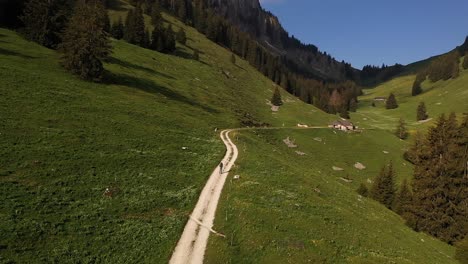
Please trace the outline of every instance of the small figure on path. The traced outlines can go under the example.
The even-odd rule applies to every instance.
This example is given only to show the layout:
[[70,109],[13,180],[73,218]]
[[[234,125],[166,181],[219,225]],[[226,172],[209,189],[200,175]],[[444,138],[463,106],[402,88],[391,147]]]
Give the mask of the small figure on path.
[[221,162],[219,166],[220,170],[221,175],[223,172],[223,163]]

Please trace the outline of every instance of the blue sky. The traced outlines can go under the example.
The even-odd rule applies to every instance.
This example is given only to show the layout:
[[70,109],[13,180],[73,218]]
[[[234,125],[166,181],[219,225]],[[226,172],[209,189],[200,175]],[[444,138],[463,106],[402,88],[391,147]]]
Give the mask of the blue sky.
[[463,43],[465,38],[468,34],[468,0],[331,0],[260,0],[263,7],[277,16],[287,31],[305,43],[310,43],[318,46],[320,50],[325,51],[340,61],[345,60],[357,68],[370,64],[379,66],[383,63],[390,65],[397,63],[406,64],[446,52]]

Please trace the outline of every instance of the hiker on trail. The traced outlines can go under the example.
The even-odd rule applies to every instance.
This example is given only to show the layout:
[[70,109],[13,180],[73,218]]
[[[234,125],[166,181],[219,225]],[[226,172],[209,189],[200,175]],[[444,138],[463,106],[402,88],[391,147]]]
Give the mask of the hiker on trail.
[[220,170],[220,173],[223,173],[223,163],[221,162],[219,166]]

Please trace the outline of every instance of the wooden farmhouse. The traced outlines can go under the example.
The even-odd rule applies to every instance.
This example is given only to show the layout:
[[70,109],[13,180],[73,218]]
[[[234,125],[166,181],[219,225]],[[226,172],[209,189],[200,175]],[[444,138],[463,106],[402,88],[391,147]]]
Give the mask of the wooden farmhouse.
[[347,120],[337,120],[329,125],[330,128],[332,128],[343,131],[353,131],[358,128],[354,125],[354,124]]

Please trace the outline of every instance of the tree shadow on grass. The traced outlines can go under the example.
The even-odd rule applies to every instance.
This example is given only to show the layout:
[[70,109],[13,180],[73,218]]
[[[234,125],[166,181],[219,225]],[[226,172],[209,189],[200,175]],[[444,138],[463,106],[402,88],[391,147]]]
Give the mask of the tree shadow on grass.
[[20,53],[13,51],[9,51],[11,50],[4,49],[0,47],[0,55],[13,56],[19,57],[25,59],[35,59],[36,57],[31,56]]
[[137,70],[143,71],[150,74],[159,75],[169,79],[175,79],[175,78],[169,75],[155,71],[155,70],[145,67],[131,63],[130,62],[121,60],[114,57],[110,57],[110,58],[106,60],[107,63],[119,65],[123,67],[129,68]]
[[162,86],[156,84],[152,81],[144,78],[139,78],[125,74],[117,74],[109,72],[106,72],[103,82],[108,84],[121,85],[136,88],[146,92],[156,94],[160,94],[172,100],[173,100],[196,107],[198,107],[208,112],[213,113],[219,113],[219,111],[208,106],[203,105],[174,91]]

